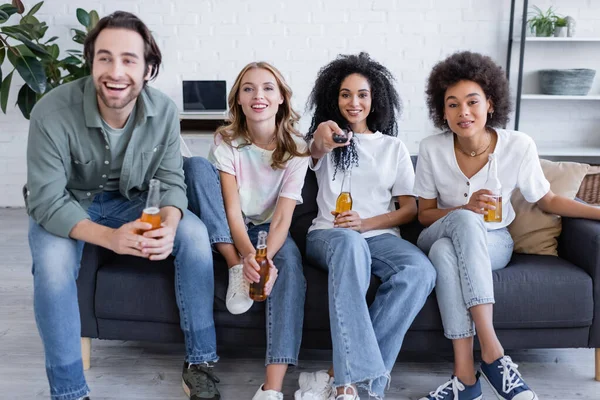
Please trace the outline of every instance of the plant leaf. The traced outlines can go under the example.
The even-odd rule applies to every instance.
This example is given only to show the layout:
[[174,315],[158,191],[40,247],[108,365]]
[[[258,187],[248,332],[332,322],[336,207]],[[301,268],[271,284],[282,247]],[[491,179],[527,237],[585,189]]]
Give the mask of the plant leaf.
[[0,107],[2,110],[4,114],[6,114],[6,110],[8,98],[10,90],[11,82],[13,74],[14,71],[7,75],[6,77],[2,82],[1,86],[0,87]]
[[47,49],[49,53],[53,59],[58,59],[60,52],[59,46],[56,44],[52,44],[47,47]]
[[6,13],[10,16],[14,14],[18,11],[17,8],[10,4],[4,4],[0,5],[0,10],[4,11]]
[[60,61],[65,64],[76,65],[81,64],[81,60],[76,57],[72,56],[69,56],[64,59]]
[[18,59],[15,66],[19,74],[31,89],[37,93],[43,94],[46,89],[46,75],[42,65],[36,58],[24,56]]
[[23,17],[20,22],[20,25],[39,25],[41,24],[39,20],[35,17],[31,15],[27,15]]
[[99,16],[96,10],[91,10],[89,14],[90,20],[90,22],[87,28],[88,28],[88,32],[94,28],[98,22],[99,20]]
[[23,14],[25,8],[21,0],[12,0],[12,4],[16,9],[17,7],[17,13],[19,14]]
[[48,44],[58,39],[58,36],[54,36],[52,37],[45,42],[45,44]]
[[6,22],[9,18],[10,16],[5,12],[1,10],[0,11],[0,23],[2,23]]
[[17,62],[20,57],[27,56],[35,58],[35,56],[31,50],[23,44],[18,45],[10,47],[7,51],[7,57],[12,65],[16,67]]
[[10,34],[20,34],[31,40],[32,38],[30,30],[23,26],[18,25],[14,25],[12,26],[7,26],[3,27],[0,29],[3,33]]
[[42,1],[33,6],[30,10],[26,15],[27,16],[33,16],[42,6],[44,2]]
[[85,27],[87,28],[90,24],[90,16],[87,11],[81,8],[77,8],[76,13],[78,21]]
[[12,34],[6,34],[9,36],[20,41],[24,44],[35,54],[39,56],[49,55],[49,54],[46,50],[46,49],[30,40],[23,35],[19,33],[13,33],[15,34],[10,33]]
[[17,101],[17,103],[23,115],[26,119],[30,119],[31,112],[37,101],[36,93],[27,85],[23,85],[19,91]]
[[3,63],[6,55],[6,48],[4,47],[0,47],[0,67]]

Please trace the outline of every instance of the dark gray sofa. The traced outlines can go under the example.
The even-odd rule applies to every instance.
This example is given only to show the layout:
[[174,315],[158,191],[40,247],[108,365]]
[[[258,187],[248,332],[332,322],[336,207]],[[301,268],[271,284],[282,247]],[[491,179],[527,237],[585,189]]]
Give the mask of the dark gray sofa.
[[[559,238],[559,257],[515,254],[507,268],[494,272],[496,304],[494,311],[494,318],[500,340],[506,349],[541,348],[567,348],[584,347],[596,349],[596,379],[600,380],[600,269],[600,222],[577,219],[564,218],[562,233]],[[128,256],[120,256],[96,246],[86,245],[77,284],[82,326],[82,337],[106,339],[160,341],[183,341],[174,291],[173,263],[171,259],[160,262],[151,262]],[[263,303],[255,303],[248,313],[234,316],[226,310],[224,301],[227,282],[227,271],[222,258],[215,256],[215,291],[214,314],[219,346],[265,347]],[[306,262],[304,270],[307,282],[304,329],[302,347],[308,349],[326,349],[331,347],[327,303],[327,275]],[[450,341],[444,339],[439,311],[433,293],[409,330],[402,351],[433,351],[451,349]],[[304,254],[306,232],[316,214],[316,181],[313,173],[309,171],[303,192],[304,204],[297,207],[290,232]],[[416,222],[402,228],[403,236],[414,243],[422,227]],[[367,296],[372,298],[378,283],[374,278]]]

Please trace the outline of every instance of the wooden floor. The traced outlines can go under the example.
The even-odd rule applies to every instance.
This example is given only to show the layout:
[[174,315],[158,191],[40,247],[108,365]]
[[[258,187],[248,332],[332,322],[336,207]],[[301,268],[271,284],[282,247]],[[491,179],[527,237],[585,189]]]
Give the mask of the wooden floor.
[[[32,307],[32,293],[31,264],[27,241],[27,218],[24,211],[19,209],[0,209],[0,400],[49,399],[49,390],[45,374],[42,346],[35,325]],[[92,367],[86,374],[93,400],[110,399],[141,399],[182,400],[186,398],[180,386],[180,376],[184,351],[182,345],[170,345],[135,342],[94,340],[92,347]],[[600,399],[600,382],[593,381],[594,351],[590,349],[572,349],[568,350],[543,350],[511,352],[514,361],[520,365],[520,371],[542,400]],[[387,399],[418,399],[446,380],[452,372],[451,355],[402,354],[392,374],[391,386],[387,394]],[[263,359],[261,354],[241,358],[226,352],[215,369],[221,380],[220,388],[223,399],[251,399],[263,378]],[[312,353],[305,356],[299,367],[290,370],[285,381],[284,393],[286,399],[293,399],[299,371],[326,369],[329,353]],[[483,382],[485,399],[491,400],[495,397]]]

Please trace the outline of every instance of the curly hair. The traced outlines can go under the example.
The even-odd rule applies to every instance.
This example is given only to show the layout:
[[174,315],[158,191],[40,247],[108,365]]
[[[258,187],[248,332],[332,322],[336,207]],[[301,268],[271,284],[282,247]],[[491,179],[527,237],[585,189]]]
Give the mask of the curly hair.
[[227,124],[218,128],[215,134],[215,142],[219,135],[228,145],[233,146],[232,141],[238,138],[243,138],[246,142],[236,147],[244,147],[253,143],[247,128],[246,117],[238,100],[239,93],[243,76],[248,70],[257,68],[266,70],[273,74],[284,101],[279,107],[276,116],[276,148],[273,153],[271,167],[275,169],[283,169],[288,161],[294,157],[305,157],[309,155],[308,150],[301,152],[293,136],[302,137],[296,126],[300,118],[299,114],[292,109],[291,102],[292,90],[283,77],[279,70],[267,62],[251,62],[240,71],[231,89],[228,97],[229,113]]
[[492,102],[494,113],[488,116],[486,126],[506,128],[511,110],[510,93],[508,81],[502,68],[489,57],[478,53],[465,51],[455,53],[444,60],[435,65],[428,79],[426,94],[430,117],[436,128],[447,129],[444,118],[445,94],[447,89],[460,81],[471,81],[480,85],[487,98]]
[[[365,77],[370,85],[372,102],[371,111],[367,118],[367,127],[373,131],[379,131],[386,135],[397,136],[398,130],[396,119],[396,113],[399,117],[402,110],[402,104],[399,96],[394,86],[395,79],[389,70],[379,63],[371,59],[368,53],[362,52],[357,55],[340,55],[333,61],[321,68],[307,102],[307,109],[314,111],[309,131],[305,138],[307,142],[311,140],[319,124],[330,119],[343,128],[349,124],[342,115],[338,105],[339,90],[344,79],[348,76],[354,74],[359,74]],[[354,137],[348,146],[336,148],[333,152],[333,159],[335,167],[334,178],[338,170],[344,171],[354,165],[358,165],[358,157]]]

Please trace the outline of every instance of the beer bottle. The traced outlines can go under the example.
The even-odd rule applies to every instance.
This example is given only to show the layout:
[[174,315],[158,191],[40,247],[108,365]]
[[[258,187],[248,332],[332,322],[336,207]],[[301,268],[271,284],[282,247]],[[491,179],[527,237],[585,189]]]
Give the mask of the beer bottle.
[[256,249],[257,250],[255,259],[261,269],[259,271],[260,279],[258,283],[253,282],[250,284],[249,295],[250,298],[255,301],[265,301],[267,297],[265,293],[265,286],[269,278],[270,265],[267,259],[267,246],[266,242],[267,238],[267,231],[260,231],[258,234],[258,241]]
[[487,209],[487,214],[483,216],[485,222],[502,222],[502,189],[500,181],[498,178],[497,169],[497,160],[495,154],[489,154],[489,162],[488,177],[484,187],[492,192],[492,194],[488,196],[487,204],[495,206],[495,210]]
[[351,184],[351,170],[347,169],[344,174],[341,191],[336,201],[336,208],[335,210],[336,216],[341,213],[346,211],[350,211],[352,208]]
[[160,209],[160,181],[156,179],[152,179],[149,183],[149,190],[145,208],[140,219],[142,223],[143,222],[150,223],[152,226],[151,230],[157,229],[161,227],[161,218],[159,213]]

